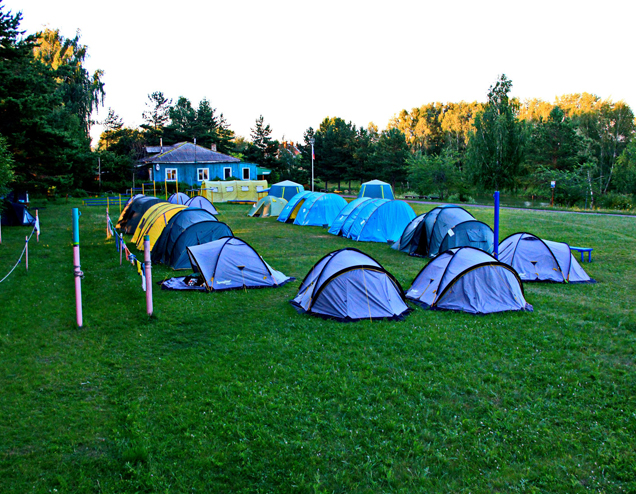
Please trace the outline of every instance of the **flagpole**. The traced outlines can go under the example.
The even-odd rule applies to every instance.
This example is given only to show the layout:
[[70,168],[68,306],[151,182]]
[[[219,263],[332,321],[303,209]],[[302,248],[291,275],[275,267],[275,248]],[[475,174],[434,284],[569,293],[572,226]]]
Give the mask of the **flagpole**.
[[315,140],[312,136],[309,140],[311,144],[312,153],[311,170],[311,187],[312,193],[314,190],[314,146]]

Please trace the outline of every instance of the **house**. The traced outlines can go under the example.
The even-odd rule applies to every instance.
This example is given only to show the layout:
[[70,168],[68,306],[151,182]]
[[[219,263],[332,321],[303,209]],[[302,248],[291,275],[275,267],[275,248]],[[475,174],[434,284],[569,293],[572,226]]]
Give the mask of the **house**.
[[138,167],[148,169],[148,178],[156,182],[175,182],[186,183],[194,187],[200,187],[202,182],[219,178],[225,180],[233,177],[242,180],[257,180],[257,164],[243,162],[239,159],[216,151],[216,145],[213,144],[211,149],[188,142],[182,142],[169,146],[152,146],[146,147],[147,156],[141,159]]

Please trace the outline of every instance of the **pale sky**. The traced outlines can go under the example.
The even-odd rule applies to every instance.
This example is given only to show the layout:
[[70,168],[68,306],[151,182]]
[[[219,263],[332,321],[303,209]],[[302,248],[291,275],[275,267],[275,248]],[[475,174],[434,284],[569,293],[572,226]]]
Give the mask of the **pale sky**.
[[4,11],[23,12],[22,28],[30,34],[47,26],[70,38],[80,29],[82,44],[88,45],[88,70],[103,69],[106,94],[105,105],[96,119],[104,119],[110,106],[132,128],[142,123],[148,94],[159,90],[174,101],[183,94],[196,107],[205,96],[225,117],[237,135],[249,137],[250,130],[261,113],[273,131],[273,138],[298,141],[309,126],[316,128],[325,117],[340,117],[364,128],[372,121],[382,130],[397,112],[433,102],[485,101],[487,90],[503,72],[513,81],[512,95],[521,99],[538,98],[551,102],[559,95],[586,92],[616,101],[623,100],[636,111],[636,73],[633,25],[636,14],[636,3],[630,0],[476,1],[377,1],[325,0],[318,2],[272,0],[180,1],[110,0],[102,3],[89,0],[4,0]]

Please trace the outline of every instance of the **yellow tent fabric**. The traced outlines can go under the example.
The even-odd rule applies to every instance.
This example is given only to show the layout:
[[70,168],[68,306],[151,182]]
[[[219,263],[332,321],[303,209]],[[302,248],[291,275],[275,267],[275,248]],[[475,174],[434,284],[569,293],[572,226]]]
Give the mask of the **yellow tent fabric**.
[[187,206],[170,204],[171,207],[158,215],[148,226],[145,232],[141,235],[136,244],[136,247],[140,250],[144,250],[144,242],[143,240],[145,235],[149,236],[151,250],[165,227],[173,216],[174,216],[182,210],[187,208]]
[[201,194],[213,203],[216,202],[242,201],[258,201],[265,192],[261,192],[269,187],[266,180],[258,180],[254,181],[246,180],[240,180],[238,181],[203,181],[201,185]]
[[159,214],[173,204],[166,202],[162,202],[156,204],[152,206],[145,212],[138,225],[132,237],[132,241],[136,243],[140,237],[143,238],[143,233],[147,227],[157,216]]

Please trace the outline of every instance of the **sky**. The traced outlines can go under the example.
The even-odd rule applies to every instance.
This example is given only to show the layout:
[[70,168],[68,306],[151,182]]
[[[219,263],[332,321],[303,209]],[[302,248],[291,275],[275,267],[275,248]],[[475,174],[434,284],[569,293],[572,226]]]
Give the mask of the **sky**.
[[[488,89],[502,73],[514,82],[511,95],[523,99],[537,98],[552,102],[559,95],[586,92],[615,101],[623,100],[636,111],[636,66],[633,62],[633,20],[636,16],[636,4],[627,0],[579,1],[560,0],[510,1],[477,0],[429,1],[323,0],[319,2],[271,0],[181,1],[112,0],[101,2],[82,0],[3,0],[4,11],[23,12],[22,28],[29,34],[48,27],[71,39],[80,30],[80,42],[88,47],[87,70],[104,70],[105,106],[95,118],[104,119],[110,106],[130,128],[141,124],[149,94],[159,90],[174,101],[184,95],[195,106],[206,97],[239,136],[247,137],[261,114],[276,140],[300,141],[307,127],[317,128],[325,117],[339,117],[365,128],[371,121],[383,130],[396,113],[433,102],[485,101]],[[91,134],[96,138],[101,130],[97,125]]]

